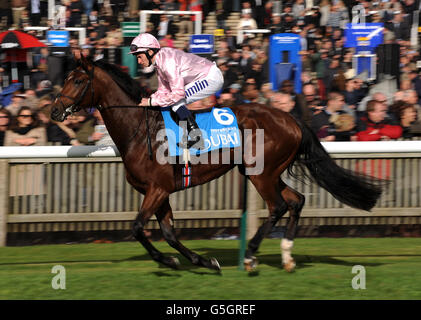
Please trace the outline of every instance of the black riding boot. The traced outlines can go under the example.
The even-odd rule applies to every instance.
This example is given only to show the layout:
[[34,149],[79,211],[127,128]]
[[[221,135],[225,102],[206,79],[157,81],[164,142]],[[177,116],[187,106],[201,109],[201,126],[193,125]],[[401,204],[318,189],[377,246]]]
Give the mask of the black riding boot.
[[[202,138],[201,132],[196,122],[194,117],[191,113],[186,107],[185,105],[181,105],[175,110],[181,122],[183,121],[187,121],[187,135],[183,134],[182,141],[177,145],[181,148],[188,149],[197,143],[196,148],[200,149],[204,148],[204,144]],[[187,140],[190,135],[191,140]]]
[[193,115],[192,115],[187,118],[187,127],[188,135],[192,139],[187,141],[187,148],[191,148],[194,144],[196,149],[203,149],[204,147],[201,131],[198,126],[195,120]]

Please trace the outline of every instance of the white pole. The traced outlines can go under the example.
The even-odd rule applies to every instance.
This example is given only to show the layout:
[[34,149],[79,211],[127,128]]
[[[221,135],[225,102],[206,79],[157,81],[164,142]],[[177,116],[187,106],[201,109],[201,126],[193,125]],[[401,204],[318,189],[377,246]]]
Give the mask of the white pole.
[[196,14],[195,25],[195,34],[201,34],[201,30],[202,16],[202,11],[198,11]]
[[48,18],[49,20],[53,20],[54,18],[55,4],[55,0],[48,0]]
[[7,236],[7,225],[8,213],[9,183],[9,175],[8,160],[0,160],[0,169],[2,173],[0,176],[0,247],[6,246]]

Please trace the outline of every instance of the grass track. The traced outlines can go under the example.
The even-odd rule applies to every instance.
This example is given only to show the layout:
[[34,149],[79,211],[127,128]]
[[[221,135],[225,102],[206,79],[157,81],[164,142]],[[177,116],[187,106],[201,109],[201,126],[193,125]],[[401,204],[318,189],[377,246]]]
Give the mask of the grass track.
[[[281,268],[280,239],[265,239],[257,256],[260,263],[257,274],[251,275],[237,269],[239,241],[216,241],[211,240],[183,241],[186,246],[208,257],[216,257],[222,266],[222,275],[207,269],[193,266],[164,242],[155,242],[156,247],[166,253],[178,256],[182,264],[180,270],[173,270],[159,266],[151,260],[144,249],[136,242],[104,244],[53,245],[0,248],[0,299],[219,299],[223,300],[238,299],[421,299],[421,238],[316,238],[312,239],[296,239],[293,254],[297,262],[296,272],[289,274]],[[66,269],[66,290],[54,290],[51,286],[52,279],[55,275],[50,272],[54,265],[63,265]],[[366,290],[352,290],[351,282],[355,274],[351,273],[353,265],[363,265],[366,271]]]

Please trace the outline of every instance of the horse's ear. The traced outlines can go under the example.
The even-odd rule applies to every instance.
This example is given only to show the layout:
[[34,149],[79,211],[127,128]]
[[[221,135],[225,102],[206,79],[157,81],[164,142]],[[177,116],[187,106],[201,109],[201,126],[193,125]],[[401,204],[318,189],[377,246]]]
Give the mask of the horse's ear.
[[79,62],[82,68],[88,73],[90,69],[91,65],[91,61],[82,54],[81,53]]
[[84,56],[81,51],[82,50],[78,50],[74,52],[74,58],[76,61],[78,66],[80,66],[87,72],[89,71],[90,67],[91,61]]

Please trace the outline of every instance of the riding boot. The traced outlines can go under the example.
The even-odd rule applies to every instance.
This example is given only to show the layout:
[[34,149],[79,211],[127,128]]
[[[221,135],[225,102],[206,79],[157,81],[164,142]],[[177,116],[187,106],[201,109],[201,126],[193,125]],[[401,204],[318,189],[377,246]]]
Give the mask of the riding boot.
[[187,141],[187,148],[191,148],[194,144],[196,149],[203,149],[204,147],[201,131],[198,126],[193,115],[192,115],[187,118],[187,127],[188,135],[192,139]]
[[[177,108],[176,112],[182,122],[187,120],[187,135],[183,135],[182,140],[178,145],[181,148],[188,149],[195,145],[196,149],[203,149],[204,147],[201,131],[198,126],[193,115],[192,116],[191,112],[183,105]],[[187,140],[189,136],[192,140]]]

